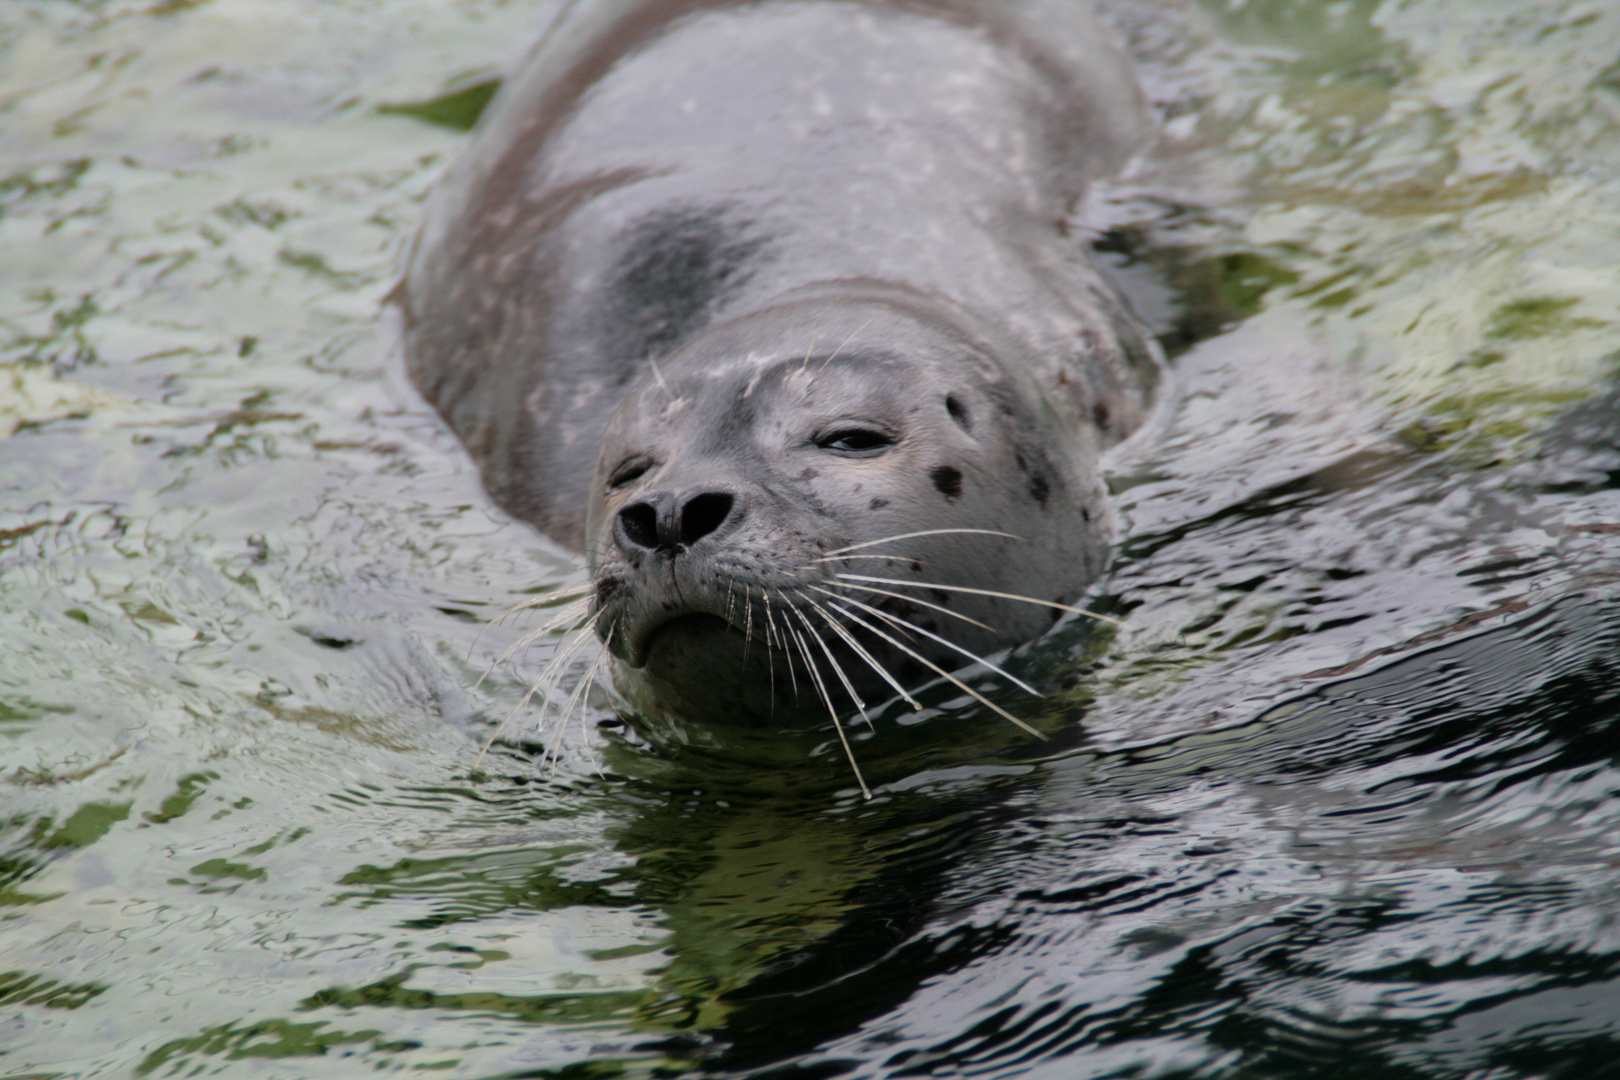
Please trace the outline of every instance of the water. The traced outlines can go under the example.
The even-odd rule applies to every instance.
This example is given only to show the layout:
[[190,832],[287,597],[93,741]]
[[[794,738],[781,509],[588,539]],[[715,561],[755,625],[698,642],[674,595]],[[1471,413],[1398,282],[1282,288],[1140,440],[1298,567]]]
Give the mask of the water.
[[644,745],[592,700],[559,744],[526,713],[481,763],[478,749],[556,647],[547,641],[477,682],[522,624],[476,635],[495,612],[578,580],[578,562],[493,509],[457,446],[403,384],[384,300],[427,192],[499,70],[535,38],[551,7],[512,3],[13,0],[0,20],[0,641],[0,1076],[344,1076],[399,1072],[460,1076],[895,1075],[1476,1078],[1615,1075],[1620,1048],[1620,416],[1614,312],[1620,309],[1620,9],[1599,2],[1283,2],[1118,8],[1171,140],[1158,170],[1106,195],[1118,226],[1099,245],[1179,355],[1183,400],[1174,426],[1113,476],[1127,536],[1098,602],[1128,621],[1118,634],[1066,628],[1011,661],[1049,692],[1039,703],[994,691],[1053,737],[1039,745],[946,688],[921,716],[894,706],[856,746],[878,797],[862,802],[831,738],[697,755]]

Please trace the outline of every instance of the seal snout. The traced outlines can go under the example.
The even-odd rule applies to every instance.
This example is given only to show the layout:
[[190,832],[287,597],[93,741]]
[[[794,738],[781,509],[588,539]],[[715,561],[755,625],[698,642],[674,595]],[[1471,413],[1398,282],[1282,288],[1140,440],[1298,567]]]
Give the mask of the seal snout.
[[616,517],[614,535],[619,546],[627,553],[657,552],[670,556],[715,532],[735,515],[739,500],[730,492],[719,489],[692,493],[680,497],[668,492],[656,493],[624,507]]

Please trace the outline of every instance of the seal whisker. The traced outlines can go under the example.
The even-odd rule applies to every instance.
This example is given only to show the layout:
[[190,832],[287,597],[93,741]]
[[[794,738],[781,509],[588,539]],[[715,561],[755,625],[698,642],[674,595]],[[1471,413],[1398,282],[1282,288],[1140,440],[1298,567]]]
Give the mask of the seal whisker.
[[499,654],[489,665],[474,685],[474,689],[479,688],[501,663],[505,662],[516,653],[551,633],[558,627],[583,615],[587,600],[580,600],[568,605],[539,628],[524,634]]
[[787,641],[782,638],[782,631],[777,628],[771,617],[771,597],[767,594],[759,599],[765,608],[765,643],[770,644],[774,642],[781,653],[787,653]]
[[809,569],[819,563],[832,562],[839,562],[860,559],[914,562],[920,561],[907,556],[902,556],[891,554],[860,554],[856,555],[830,556],[813,559],[804,565],[801,570]]
[[[559,708],[553,701],[553,694],[572,665],[574,657],[581,649],[594,640],[594,636],[587,629],[574,637],[567,646],[550,664],[531,690],[531,694],[539,691],[541,698],[540,714],[536,724],[536,738],[544,734],[546,711],[550,707],[558,712],[559,739],[566,730],[566,722],[574,706],[575,694],[571,693],[567,702]],[[593,677],[595,669],[603,655],[600,651],[591,664],[584,678],[575,688],[575,693]],[[519,707],[527,702],[528,694]],[[546,755],[541,755],[543,764]]]
[[997,536],[1027,542],[1026,538],[1002,531],[974,528],[943,528],[917,531],[893,535],[874,540],[854,544],[827,552],[825,557],[812,560],[812,562],[832,561],[831,559],[844,553],[900,540],[937,535],[962,534]]
[[[783,631],[775,627],[768,590],[764,597],[765,611],[768,628],[775,631],[781,643],[781,651],[787,658],[787,665],[796,704],[799,698],[796,676],[794,671],[792,654],[787,646],[787,641]],[[774,665],[772,665],[772,676],[774,679]]]
[[571,603],[576,603],[586,598],[592,586],[591,582],[587,581],[567,588],[541,593],[519,602],[503,610],[487,622],[486,626],[493,626],[509,616],[527,609],[544,606],[555,601],[567,599],[571,597],[575,598]]
[[839,353],[859,334],[863,331],[875,320],[876,316],[871,316],[847,336],[845,340],[824,360],[815,375],[819,376]]
[[805,600],[823,619],[829,628],[839,635],[846,643],[874,672],[894,689],[899,696],[915,709],[921,710],[922,706],[915,700],[898,680],[836,620],[831,617],[825,606],[806,596]]
[[[555,682],[558,676],[554,676],[590,634],[599,616],[595,615],[583,626],[576,631],[573,638],[515,705],[500,721],[475,760],[474,772],[480,767],[483,760],[505,727],[533,698],[549,682]],[[543,725],[544,711],[542,707],[541,719]]]
[[746,663],[752,639],[752,612],[751,587],[745,584],[745,636],[743,654],[744,663]]
[[[580,618],[584,612],[571,612],[568,617],[551,620],[545,626],[525,634],[509,646],[491,662],[475,684],[475,689],[479,687],[499,665],[507,661],[516,653],[552,633],[556,632],[563,623]],[[576,627],[562,632],[571,634]]]
[[[557,734],[553,739],[549,754],[551,758],[551,770],[554,775],[563,740],[566,736],[567,720],[573,714],[577,704],[582,704],[589,687],[594,684],[596,674],[608,652],[607,648],[611,640],[611,631],[601,649],[571,693],[560,714]],[[584,730],[585,718],[582,711],[580,715],[584,748],[594,770],[600,775],[601,771],[589,743],[588,732]]]
[[[996,632],[994,628],[980,621],[940,605],[907,595],[869,586],[839,586],[843,588],[858,588],[865,592],[882,595],[901,600],[945,614],[966,622],[992,633]],[[844,594],[832,592],[819,586],[811,586],[827,595],[844,598]]]
[[537,724],[537,730],[543,730],[546,709],[554,706],[552,700],[553,692],[567,671],[575,656],[592,638],[587,627],[568,640],[551,661],[520,704],[526,704],[528,699],[538,693],[541,698],[540,718]]
[[840,599],[885,620],[892,625],[901,626],[924,636],[984,666],[1035,697],[1045,697],[1039,691],[985,658],[962,646],[896,615],[853,598],[845,596]]
[[876,728],[867,712],[865,703],[856,691],[823,637],[816,631],[813,625],[800,609],[794,608],[793,613],[805,627],[805,631],[819,646],[826,656],[833,671],[856,706],[857,710],[870,728]]
[[784,616],[784,627],[791,636],[807,669],[807,674],[817,692],[819,699],[823,702],[830,713],[837,714],[820,678],[819,671],[815,666],[803,638],[797,630],[788,625]]
[[[765,633],[766,672],[767,671],[771,715],[774,716],[775,700],[775,683],[774,679],[775,667],[774,659],[771,654],[774,636],[773,632],[774,628],[770,621],[770,602],[768,592],[762,586],[762,603],[766,616]],[[789,657],[789,665],[791,670],[791,657]],[[785,647],[779,651],[785,652]]]
[[906,646],[892,636],[862,619],[832,603],[832,608],[852,621],[887,641],[962,690],[970,696],[1017,726],[1043,740],[1048,737],[992,701],[955,676],[916,651]]
[[811,659],[808,648],[796,629],[788,628],[798,645],[801,655],[803,656],[811,678],[828,712],[864,797],[868,800],[872,797],[846,736],[843,726],[822,681],[818,670]]
[[657,383],[671,402],[676,401],[676,396],[670,388],[657,364],[656,358],[650,355],[647,358],[652,373]]
[[[611,628],[603,640],[601,649],[587,674],[583,684],[586,688],[587,695],[590,687],[595,685],[598,670],[602,668],[611,653],[611,644],[616,626]],[[585,729],[585,712],[582,708],[580,715],[584,747],[592,768],[598,776],[605,779],[605,775],[590,743],[589,734]],[[586,702],[582,698],[582,706]]]
[[[525,609],[540,606],[544,600],[556,599],[558,594],[549,594],[543,597],[532,598],[506,609],[485,623],[479,630],[468,650],[467,659],[470,660],[474,651],[484,635],[507,617]],[[537,631],[529,632],[543,634],[559,623],[573,616],[576,611],[589,605],[589,595],[583,595],[559,609],[550,620]],[[589,586],[581,586],[581,591],[588,592]]]
[[934,589],[1024,602],[1088,617],[1095,620],[1121,627],[1126,625],[1122,620],[1061,603],[1022,595],[990,590],[928,582],[912,581],[838,572],[837,577],[844,580],[870,582],[905,587]]

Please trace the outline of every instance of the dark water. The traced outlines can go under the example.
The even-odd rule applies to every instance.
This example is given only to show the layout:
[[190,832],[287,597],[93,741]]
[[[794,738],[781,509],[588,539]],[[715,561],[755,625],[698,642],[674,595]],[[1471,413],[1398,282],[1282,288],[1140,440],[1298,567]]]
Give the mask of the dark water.
[[1096,603],[1126,620],[1118,632],[1068,625],[1008,660],[1048,692],[1038,701],[973,680],[1051,736],[1036,743],[947,686],[886,710],[856,746],[877,797],[862,801],[832,736],[699,753],[649,745],[611,719],[596,691],[562,734],[531,705],[481,762],[479,748],[559,647],[549,636],[477,681],[526,624],[479,629],[501,609],[577,581],[578,562],[494,510],[458,448],[402,382],[384,301],[426,191],[458,148],[496,73],[534,38],[552,8],[512,3],[15,0],[0,10],[0,931],[0,1077],[657,1076],[1620,1077],[1620,605],[1620,8],[1605,2],[1284,2],[1113,6],[1168,133],[1156,165],[1098,198],[1113,227],[1097,244],[1177,355],[1179,402],[1158,438],[1113,466],[1124,540]]

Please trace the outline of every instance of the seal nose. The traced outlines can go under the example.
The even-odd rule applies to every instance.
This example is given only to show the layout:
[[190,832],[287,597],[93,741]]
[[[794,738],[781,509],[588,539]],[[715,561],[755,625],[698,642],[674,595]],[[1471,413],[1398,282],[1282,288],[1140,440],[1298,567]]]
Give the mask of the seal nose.
[[617,517],[620,542],[626,546],[670,553],[689,546],[718,529],[729,517],[735,504],[734,495],[724,492],[703,492],[688,497],[683,501],[668,493],[660,493],[622,508]]

